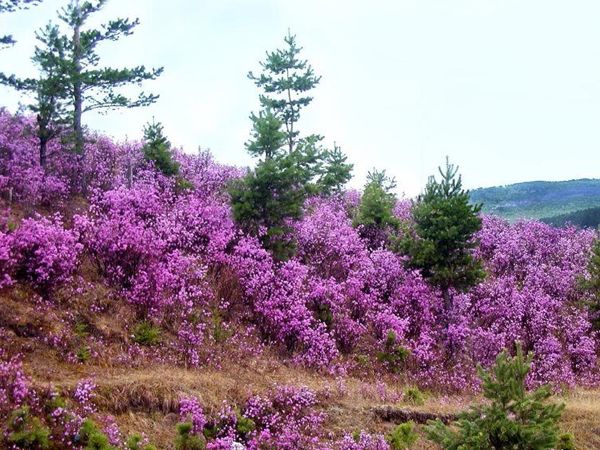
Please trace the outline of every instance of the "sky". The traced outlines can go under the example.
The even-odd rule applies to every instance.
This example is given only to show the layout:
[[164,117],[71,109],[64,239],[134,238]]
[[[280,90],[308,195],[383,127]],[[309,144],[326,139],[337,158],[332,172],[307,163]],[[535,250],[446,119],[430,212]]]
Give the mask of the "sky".
[[[246,77],[249,70],[257,71],[266,51],[280,47],[289,28],[296,36],[305,57],[322,79],[298,126],[301,132],[323,134],[327,145],[339,144],[355,167],[351,187],[361,188],[370,169],[384,169],[396,178],[400,195],[413,196],[421,191],[427,179],[447,157],[459,166],[466,188],[500,185],[533,180],[559,180],[600,177],[600,3],[596,0],[292,0],[111,0],[90,22],[95,25],[116,17],[138,17],[141,21],[134,34],[116,42],[104,43],[99,52],[105,65],[164,67],[164,75],[142,87],[161,96],[151,107],[84,115],[85,125],[119,139],[140,139],[143,125],[153,118],[163,123],[171,142],[189,152],[210,148],[218,161],[241,166],[253,165],[243,146],[250,136],[250,113],[258,110],[258,88]],[[0,15],[0,34],[11,33],[19,41],[15,47],[0,51],[0,71],[28,76],[37,74],[29,59],[35,46],[34,31],[56,18],[56,12],[67,0],[47,0],[30,10]],[[0,86],[0,103],[13,111],[28,99]]]

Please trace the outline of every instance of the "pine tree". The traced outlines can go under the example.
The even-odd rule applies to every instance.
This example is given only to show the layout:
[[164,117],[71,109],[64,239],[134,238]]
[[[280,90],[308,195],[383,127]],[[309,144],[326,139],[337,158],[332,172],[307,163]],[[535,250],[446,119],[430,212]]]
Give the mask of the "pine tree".
[[146,160],[152,161],[157,169],[167,176],[176,176],[179,172],[179,163],[173,160],[170,143],[164,134],[163,129],[163,125],[159,122],[155,122],[153,118],[152,123],[148,123],[144,128],[144,145],[143,150]]
[[387,176],[385,170],[381,171],[375,170],[367,174],[367,180],[356,216],[353,221],[353,225],[359,228],[361,236],[368,241],[371,248],[379,247],[386,244],[389,239],[389,235],[398,229],[400,224],[399,220],[394,216],[394,209],[397,199],[393,191],[396,187],[395,179]]
[[[34,61],[40,66],[41,78],[37,80],[20,80],[13,76],[3,75],[1,80],[6,84],[10,84],[17,89],[36,92],[39,102],[34,108],[44,112],[42,123],[67,120],[70,124],[73,134],[75,151],[85,159],[82,114],[91,111],[99,111],[124,107],[129,108],[150,105],[158,99],[157,95],[142,93],[132,98],[119,92],[119,88],[144,81],[156,79],[162,72],[163,68],[147,70],[144,66],[118,69],[109,67],[99,67],[101,59],[97,52],[98,45],[107,41],[116,41],[133,33],[133,29],[140,23],[138,19],[133,20],[120,18],[108,22],[97,29],[85,29],[84,26],[93,14],[101,10],[108,0],[85,1],[73,0],[60,12],[59,17],[70,31],[62,34],[58,26],[51,24],[37,36],[44,46],[36,50]],[[66,112],[57,106],[63,102],[68,106]],[[86,190],[86,174],[83,172],[83,189]]]
[[253,125],[252,139],[245,144],[248,152],[255,157],[261,157],[265,160],[269,160],[279,153],[285,142],[286,137],[285,133],[281,130],[282,124],[280,120],[276,117],[269,108],[265,111],[261,111],[258,116],[254,114],[250,115]]
[[260,63],[264,71],[258,77],[251,72],[247,75],[263,92],[259,97],[262,108],[273,113],[284,125],[288,151],[292,152],[298,140],[299,132],[296,127],[302,109],[310,104],[313,98],[305,94],[317,86],[322,77],[316,76],[312,68],[306,60],[298,59],[302,48],[297,46],[295,36],[288,31],[288,35],[284,39],[286,48],[267,53],[266,61]]
[[486,405],[472,407],[470,411],[460,413],[458,421],[447,427],[439,420],[429,423],[426,430],[429,439],[439,444],[446,450],[471,449],[476,450],[511,449],[520,450],[573,449],[572,436],[560,434],[558,423],[565,405],[548,403],[551,392],[548,386],[541,387],[532,392],[526,391],[525,382],[531,363],[531,355],[525,358],[521,346],[517,345],[516,357],[511,358],[506,351],[500,354],[491,370],[485,371],[479,368],[479,373],[482,383],[484,396],[490,401]]
[[285,38],[289,49],[267,53],[267,61],[263,63],[264,73],[257,77],[250,72],[249,76],[265,92],[259,96],[263,111],[251,117],[253,127],[251,138],[246,144],[246,148],[251,155],[260,159],[255,168],[245,178],[234,183],[230,189],[232,208],[236,222],[247,232],[261,236],[264,245],[271,250],[277,259],[286,259],[294,254],[294,243],[288,239],[289,220],[301,218],[303,203],[309,195],[330,195],[341,191],[343,185],[350,179],[352,166],[336,144],[333,150],[327,150],[321,146],[322,137],[316,134],[300,137],[296,126],[301,109],[310,103],[313,98],[299,95],[315,86],[320,78],[316,77],[307,62],[296,59],[300,50],[295,43],[295,37],[289,35]]
[[[17,10],[26,8],[31,5],[39,4],[43,0],[0,0],[0,13],[9,12],[13,12]],[[12,35],[2,35],[0,38],[0,46],[7,46],[14,45],[16,41],[14,40]]]
[[335,142],[333,150],[325,150],[321,156],[323,161],[317,182],[318,189],[321,194],[330,195],[339,194],[342,190],[344,186],[351,178],[351,174],[353,165],[347,162],[347,157]]
[[157,95],[141,93],[136,97],[129,97],[117,91],[118,88],[132,84],[138,84],[146,80],[154,80],[162,73],[163,68],[147,70],[144,66],[118,69],[109,67],[99,67],[100,57],[97,52],[97,45],[107,41],[116,41],[133,33],[133,29],[140,23],[138,19],[133,20],[120,18],[110,21],[99,29],[83,29],[86,22],[106,4],[107,0],[86,1],[72,0],[67,7],[63,9],[59,17],[69,29],[67,52],[67,57],[62,63],[67,71],[68,88],[73,108],[72,119],[76,152],[83,153],[84,140],[82,122],[82,116],[85,112],[125,107],[130,108],[150,105],[158,99]]
[[453,310],[451,289],[463,291],[479,282],[485,276],[481,263],[472,256],[472,250],[478,245],[473,235],[481,229],[481,220],[478,214],[482,206],[470,204],[468,191],[463,190],[461,177],[458,173],[458,168],[447,161],[445,169],[439,168],[441,180],[437,181],[433,176],[429,179],[424,192],[418,199],[412,210],[414,225],[414,236],[409,236],[403,243],[404,251],[410,255],[410,265],[421,270],[423,276],[440,289],[443,294],[447,325]]
[[36,38],[43,46],[36,46],[32,60],[39,70],[39,77],[22,79],[0,73],[0,83],[12,87],[18,91],[33,95],[33,101],[27,106],[36,116],[37,127],[36,132],[39,144],[39,162],[42,167],[46,167],[47,157],[47,147],[50,141],[65,131],[68,122],[67,117],[67,104],[68,100],[66,92],[67,86],[66,74],[60,63],[64,60],[66,41],[60,35],[57,26],[51,24],[36,33]]

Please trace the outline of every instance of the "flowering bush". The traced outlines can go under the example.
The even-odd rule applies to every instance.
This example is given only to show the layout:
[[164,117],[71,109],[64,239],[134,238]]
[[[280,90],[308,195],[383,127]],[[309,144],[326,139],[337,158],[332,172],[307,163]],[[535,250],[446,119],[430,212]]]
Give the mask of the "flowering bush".
[[12,251],[14,262],[16,278],[30,283],[36,288],[44,291],[52,289],[69,280],[77,266],[79,255],[83,247],[78,241],[78,233],[64,228],[61,217],[57,215],[52,218],[37,217],[23,220],[19,227],[12,236]]

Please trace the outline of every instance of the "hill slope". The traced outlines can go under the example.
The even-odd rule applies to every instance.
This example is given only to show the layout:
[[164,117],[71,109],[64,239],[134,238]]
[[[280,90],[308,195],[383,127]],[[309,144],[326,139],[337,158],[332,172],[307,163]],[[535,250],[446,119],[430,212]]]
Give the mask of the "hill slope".
[[589,208],[600,206],[600,179],[580,179],[556,182],[546,181],[536,181],[520,183],[510,185],[476,189],[471,192],[471,200],[476,203],[483,203],[483,212],[494,214],[512,220],[522,218],[541,219],[562,215]]

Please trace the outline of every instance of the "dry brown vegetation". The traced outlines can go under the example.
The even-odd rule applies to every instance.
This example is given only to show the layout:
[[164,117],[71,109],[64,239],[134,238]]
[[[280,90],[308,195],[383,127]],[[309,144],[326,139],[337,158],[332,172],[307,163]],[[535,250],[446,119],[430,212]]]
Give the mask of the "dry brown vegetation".
[[[315,391],[328,418],[327,429],[337,434],[361,429],[373,432],[388,432],[394,425],[393,421],[382,419],[375,409],[385,406],[404,410],[401,415],[413,411],[442,416],[453,415],[481,399],[472,394],[448,395],[427,391],[424,404],[416,405],[403,401],[392,403],[382,400],[382,389],[392,396],[402,393],[409,385],[371,373],[341,378],[288,365],[267,350],[258,356],[237,357],[231,348],[221,346],[208,349],[218,355],[214,362],[198,368],[188,368],[167,364],[158,364],[148,357],[135,360],[135,367],[117,362],[119,354],[124,354],[131,343],[128,326],[136,318],[123,302],[113,302],[103,313],[91,314],[89,305],[109,302],[110,292],[98,288],[81,297],[63,298],[59,295],[53,304],[31,304],[32,293],[26,290],[14,289],[0,297],[0,335],[3,347],[24,354],[25,367],[35,386],[41,390],[51,386],[68,395],[82,378],[92,378],[97,385],[95,402],[100,414],[112,414],[125,433],[143,432],[160,448],[169,448],[174,438],[179,397],[184,394],[198,396],[208,413],[217,410],[224,400],[241,405],[250,395],[263,393],[278,384],[304,385]],[[600,390],[579,388],[555,398],[567,404],[563,417],[562,430],[574,433],[579,449],[600,449]],[[74,364],[66,360],[64,350],[47,345],[41,337],[50,331],[57,333],[64,329],[73,335],[72,325],[77,322],[86,323],[86,333],[102,342],[101,352],[86,362]],[[422,437],[415,445],[415,449],[437,449]],[[78,343],[76,338],[70,349]]]

